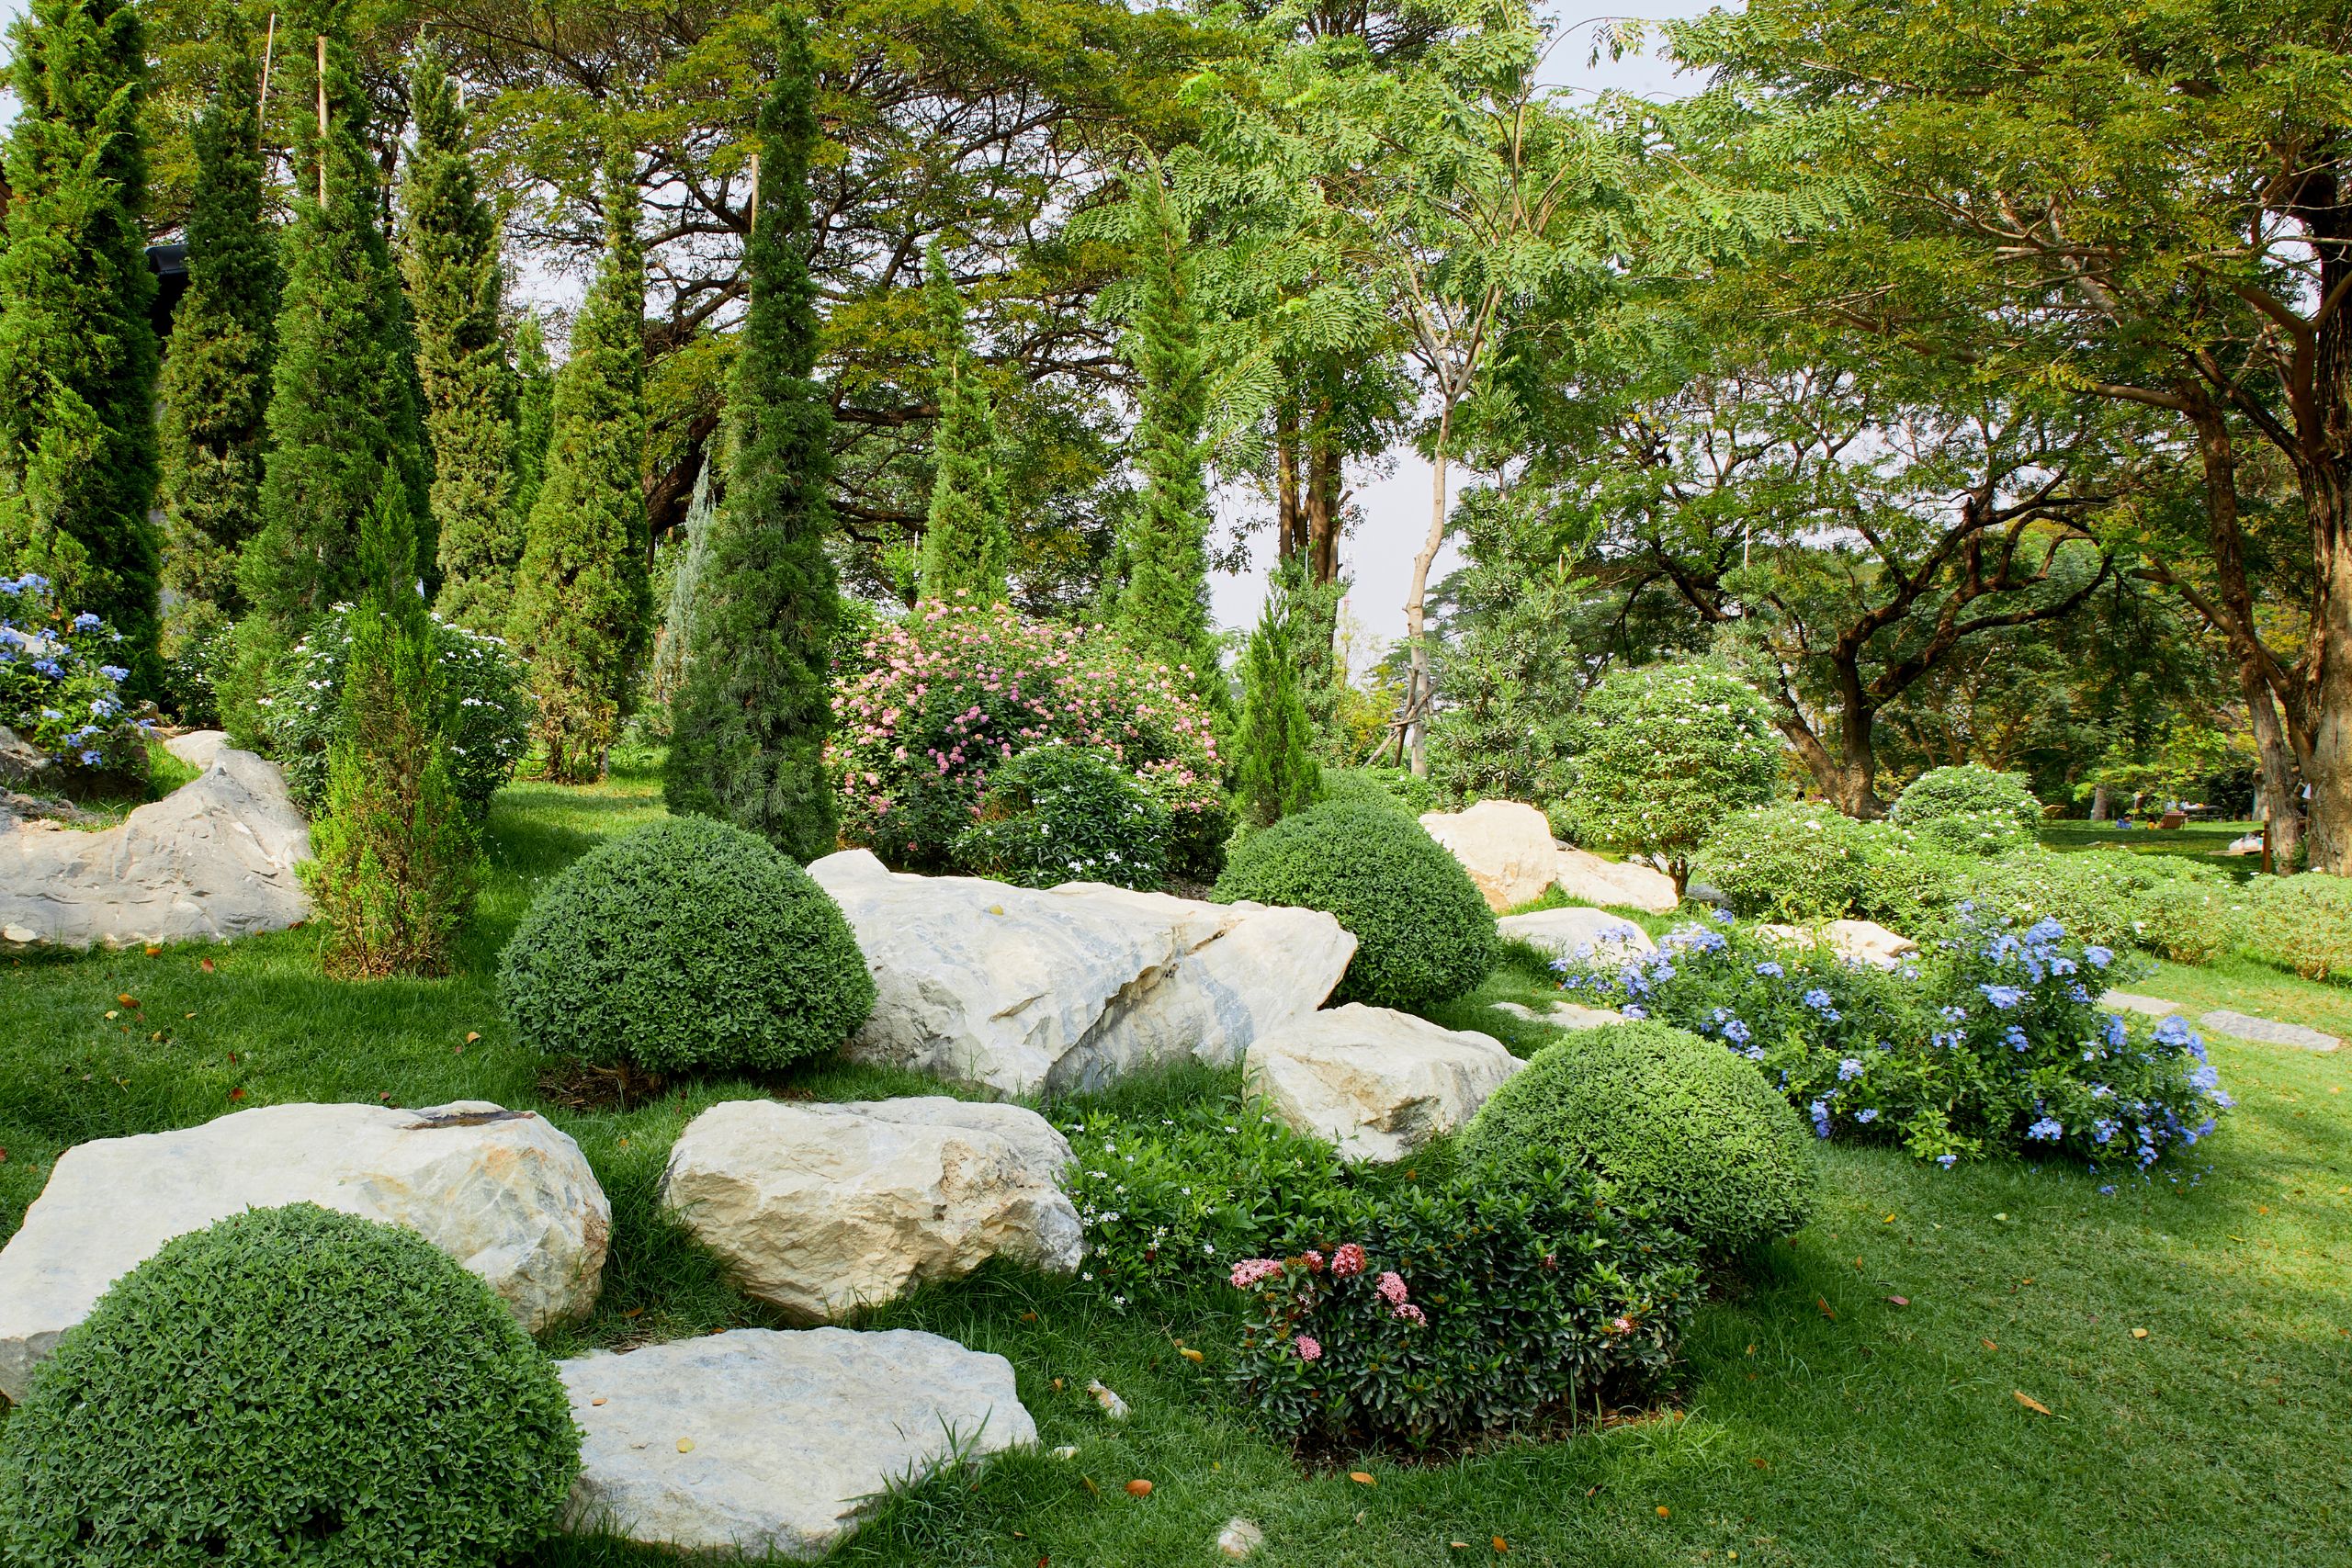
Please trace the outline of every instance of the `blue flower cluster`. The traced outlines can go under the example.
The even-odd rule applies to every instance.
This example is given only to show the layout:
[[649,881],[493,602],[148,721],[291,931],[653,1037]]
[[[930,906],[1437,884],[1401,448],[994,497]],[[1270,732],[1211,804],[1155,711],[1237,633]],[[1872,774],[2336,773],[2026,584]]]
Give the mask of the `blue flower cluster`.
[[122,637],[89,611],[69,615],[56,603],[51,581],[35,573],[0,579],[0,723],[40,752],[69,791],[95,778],[144,778],[147,721],[129,716],[120,690],[130,671],[116,662]]

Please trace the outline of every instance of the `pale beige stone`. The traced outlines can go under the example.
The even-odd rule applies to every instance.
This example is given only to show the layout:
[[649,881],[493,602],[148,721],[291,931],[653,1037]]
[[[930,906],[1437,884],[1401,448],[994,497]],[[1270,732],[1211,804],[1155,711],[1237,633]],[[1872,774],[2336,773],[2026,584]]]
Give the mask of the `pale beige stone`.
[[1504,800],[1484,800],[1455,813],[1428,812],[1419,817],[1420,825],[1460,862],[1491,908],[1498,913],[1542,897],[1556,878],[1555,853],[1549,823],[1544,813],[1532,806]]
[[1276,1116],[1295,1130],[1332,1142],[1347,1160],[1392,1162],[1469,1121],[1493,1091],[1524,1066],[1490,1035],[1452,1031],[1407,1013],[1354,1003],[1316,1013],[1255,1041],[1246,1056],[1245,1073],[1251,1090],[1264,1095]]
[[1656,943],[1645,930],[1622,916],[1590,907],[1569,907],[1501,918],[1497,926],[1502,938],[1524,942],[1557,958],[1611,964],[1656,951]]
[[1650,866],[1633,862],[1611,861],[1586,850],[1563,846],[1556,848],[1553,874],[1563,893],[1590,904],[1635,908],[1649,913],[1673,913],[1679,902],[1671,876]]
[[1796,945],[1811,947],[1817,941],[1826,942],[1832,953],[1846,962],[1893,970],[1919,952],[1917,943],[1875,922],[1839,919],[1813,929],[1777,923],[1760,923],[1756,929],[1762,933]]

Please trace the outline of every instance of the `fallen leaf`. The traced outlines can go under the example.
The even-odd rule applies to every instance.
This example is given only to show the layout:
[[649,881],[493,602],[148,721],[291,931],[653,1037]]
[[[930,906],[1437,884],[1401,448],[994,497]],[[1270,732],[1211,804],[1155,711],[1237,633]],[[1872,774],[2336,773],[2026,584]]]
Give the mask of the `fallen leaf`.
[[159,956],[163,950],[159,944],[147,944],[143,949],[144,955],[151,958]]
[[136,1008],[139,1004],[133,997],[127,993],[118,995],[118,1001],[120,1006],[127,1008]]
[[1376,1484],[1375,1478],[1370,1473],[1359,1471],[1350,1472],[1349,1479],[1356,1483],[1368,1486]]
[[1988,1337],[1980,1341],[1988,1351],[1997,1351],[1997,1345]]
[[642,1314],[645,1309],[641,1305],[625,1309],[623,1315],[628,1318],[635,1318]]
[[229,1091],[228,1097],[232,1101],[244,1099],[246,1091],[241,1087]]
[[469,1032],[465,1037],[465,1043],[471,1044],[479,1042],[481,1037],[479,1032]]
[[1128,1495],[1138,1497],[1143,1497],[1150,1495],[1154,1488],[1150,1481],[1139,1478],[1131,1480],[1125,1483],[1125,1489]]
[[1833,1321],[1838,1317],[1836,1314],[1824,1298],[1817,1298],[1817,1307],[1826,1318]]
[[1057,1392],[1062,1392],[1065,1387],[1065,1382],[1061,1377],[1057,1377],[1052,1380],[1052,1387]]
[[1883,1223],[1889,1224],[1894,1223],[1896,1216],[1891,1213],[1885,1215]]
[[152,1032],[150,1038],[152,1043],[156,1042],[160,1042],[164,1039],[163,1032],[159,1031]]
[[2135,1327],[2131,1330],[2132,1337],[2135,1339],[2144,1339],[2148,1337],[2149,1331],[2143,1327]]
[[190,1011],[184,1014],[184,1020],[193,1020],[197,1015],[195,1011]]
[[1657,1507],[1656,1511],[1658,1517],[1664,1519],[1670,1517],[1670,1511],[1668,1507],[1661,1505]]
[[1448,1542],[1450,1550],[1461,1551],[1468,1549],[1469,1543],[1464,1540],[1454,1540]]
[[1853,1265],[1858,1271],[1862,1270],[1864,1266],[1862,1258],[1858,1256],[1853,1260]]
[[2041,1415],[2050,1416],[2053,1414],[2047,1406],[2020,1391],[2013,1391],[2013,1396],[2018,1404],[2030,1410]]
[[1197,1364],[1204,1361],[1204,1353],[1199,1350],[1190,1348],[1184,1348],[1180,1350],[1180,1354],[1188,1360]]
[[217,970],[213,960],[209,958],[205,958],[200,961],[199,966],[202,973],[212,974]]
[[1897,1295],[1891,1295],[1885,1298],[1888,1303],[1899,1308],[1906,1308],[1910,1303],[1907,1298]]
[[120,1017],[118,1010],[108,1010],[104,1013],[104,1018],[108,1021],[112,1021]]
[[1510,1550],[1505,1539],[1498,1535],[1491,1538],[1491,1545],[1494,1551],[1498,1553],[1506,1553]]
[[1099,1489],[1095,1483],[1089,1477],[1081,1474],[1080,1479],[1083,1485],[1091,1495],[1100,1495]]
[[695,1445],[694,1438],[681,1437],[676,1443],[676,1450],[681,1453],[687,1453],[695,1450]]
[[1770,1466],[1768,1461],[1758,1457],[1751,1460],[1753,1466],[1760,1470],[1769,1470]]
[[598,1395],[594,1397],[591,1402],[593,1406],[601,1406],[608,1403],[608,1396]]
[[1025,1323],[1031,1323],[1038,1321],[1038,1314],[1033,1311],[1022,1313],[1019,1320]]

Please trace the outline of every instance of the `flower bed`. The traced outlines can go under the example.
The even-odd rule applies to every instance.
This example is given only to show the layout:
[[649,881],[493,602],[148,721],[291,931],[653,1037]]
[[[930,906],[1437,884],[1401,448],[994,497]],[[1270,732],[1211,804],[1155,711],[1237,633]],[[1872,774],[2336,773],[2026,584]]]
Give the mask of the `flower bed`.
[[44,756],[49,766],[42,775],[68,794],[136,787],[146,778],[145,724],[127,712],[121,689],[130,671],[115,661],[122,637],[94,613],[73,614],[57,603],[48,580],[28,572],[14,579],[0,578],[0,723]]

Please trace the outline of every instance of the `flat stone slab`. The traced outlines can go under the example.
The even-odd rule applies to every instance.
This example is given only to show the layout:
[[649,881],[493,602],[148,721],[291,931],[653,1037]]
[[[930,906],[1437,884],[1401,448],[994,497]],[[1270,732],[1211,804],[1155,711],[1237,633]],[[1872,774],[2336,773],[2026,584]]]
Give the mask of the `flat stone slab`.
[[1246,1079],[1253,1091],[1264,1094],[1277,1117],[1295,1130],[1333,1143],[1345,1159],[1383,1162],[1401,1159],[1434,1137],[1466,1123],[1494,1090],[1525,1066],[1491,1036],[1470,1031],[1451,1031],[1409,1014],[1357,1003],[1312,1014],[1253,1042],[1245,1059]]
[[2098,999],[2098,1005],[2114,1011],[2126,1011],[2151,1017],[2178,1015],[2187,1018],[2190,1011],[2185,1004],[2163,998],[2111,989],[2103,993]]
[[876,1495],[897,1483],[931,1473],[958,1452],[974,1460],[1038,1440],[1035,1422],[1019,1400],[1008,1360],[919,1330],[861,1332],[825,1327],[793,1331],[742,1329],[620,1353],[596,1352],[558,1363],[583,1438],[582,1472],[567,1503],[565,1527],[575,1531],[607,1529],[639,1542],[666,1547],[773,1553],[801,1562],[821,1558],[856,1531]]
[[2343,1044],[2338,1037],[2301,1025],[2265,1019],[2228,1010],[2216,1010],[2202,1014],[2199,1021],[2205,1030],[2245,1040],[2317,1052],[2332,1052]]
[[412,1229],[488,1282],[534,1333],[593,1307],[610,1235],[610,1206],[575,1143],[539,1116],[482,1102],[458,1102],[420,1111],[366,1104],[296,1104],[254,1108],[180,1131],[84,1143],[66,1151],[0,1258],[0,1393],[21,1402],[34,1365],[50,1356],[62,1334],[83,1320],[107,1288],[172,1239],[246,1210],[304,1202]]
[[1568,907],[1500,918],[1497,924],[1502,939],[1524,942],[1557,958],[1609,963],[1656,951],[1656,942],[1640,926],[1606,910],[1586,907]]

